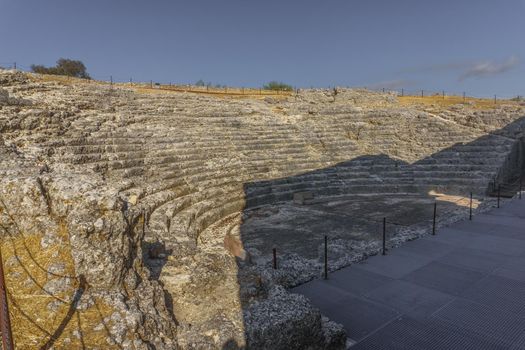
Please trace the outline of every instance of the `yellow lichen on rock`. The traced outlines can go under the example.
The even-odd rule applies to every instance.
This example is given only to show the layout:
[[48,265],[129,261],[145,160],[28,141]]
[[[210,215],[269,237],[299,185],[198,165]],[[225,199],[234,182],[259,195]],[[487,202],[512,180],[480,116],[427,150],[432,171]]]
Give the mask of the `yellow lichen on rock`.
[[16,232],[7,234],[3,231],[1,245],[12,327],[16,349],[40,349],[100,348],[109,349],[113,348],[107,341],[108,333],[106,324],[113,312],[112,308],[103,301],[90,296],[86,298],[84,294],[88,287],[82,279],[76,276],[67,230],[64,223],[57,223],[55,232],[37,233]]

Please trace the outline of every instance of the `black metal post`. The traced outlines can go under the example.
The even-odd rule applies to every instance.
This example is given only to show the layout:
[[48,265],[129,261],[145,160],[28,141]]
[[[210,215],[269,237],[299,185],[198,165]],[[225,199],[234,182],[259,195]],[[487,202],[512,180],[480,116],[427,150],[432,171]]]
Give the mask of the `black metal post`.
[[500,208],[500,191],[501,185],[498,185],[497,192],[497,208]]
[[324,279],[327,280],[328,278],[328,259],[327,252],[328,254],[327,243],[327,237],[325,234],[324,239]]
[[276,248],[273,248],[273,269],[277,269],[277,259]]
[[383,248],[382,255],[386,255],[386,218],[387,217],[383,218]]
[[142,212],[143,219],[142,228],[143,234],[143,238],[145,234],[146,218],[146,213],[145,209],[143,209],[143,214]]
[[522,199],[522,178],[520,177],[519,192],[519,199]]
[[404,94],[404,89],[402,89],[401,91],[401,95],[403,98]]
[[470,192],[470,205],[469,220],[472,220],[472,206],[473,198],[473,194],[474,193]]
[[422,89],[421,91],[421,97],[425,96],[424,95],[424,91]]
[[435,235],[436,233],[436,220],[437,206],[437,202],[434,203],[433,218],[433,222],[432,235]]

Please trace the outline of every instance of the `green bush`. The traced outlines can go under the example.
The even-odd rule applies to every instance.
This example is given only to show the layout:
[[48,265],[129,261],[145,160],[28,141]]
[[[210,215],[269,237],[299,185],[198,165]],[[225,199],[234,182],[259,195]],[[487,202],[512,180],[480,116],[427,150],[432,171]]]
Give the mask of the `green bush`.
[[43,74],[61,75],[74,77],[87,79],[91,79],[86,70],[85,65],[81,61],[61,58],[57,62],[56,67],[46,67],[42,65],[31,65],[31,70],[36,73]]
[[283,91],[293,91],[293,87],[289,85],[282,82],[272,81],[262,87],[266,90]]

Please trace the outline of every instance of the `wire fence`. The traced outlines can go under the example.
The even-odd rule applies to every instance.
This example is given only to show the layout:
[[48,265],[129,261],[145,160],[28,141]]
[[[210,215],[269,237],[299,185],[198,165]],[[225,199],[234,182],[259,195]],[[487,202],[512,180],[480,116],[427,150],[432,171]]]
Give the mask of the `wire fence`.
[[[410,224],[402,223],[392,220],[387,216],[378,219],[364,218],[355,218],[353,220],[371,222],[381,226],[380,245],[380,253],[387,256],[388,248],[390,242],[388,237],[393,238],[396,234],[394,229],[394,234],[390,234],[392,226],[406,228],[411,228],[415,225],[426,223],[432,223],[426,234],[436,235],[440,217],[444,219],[441,224],[446,225],[465,218],[472,222],[474,215],[474,210],[480,208],[481,202],[489,203],[493,207],[499,209],[502,198],[517,198],[521,201],[523,189],[521,177],[515,181],[494,185],[498,189],[483,196],[477,195],[475,197],[471,191],[468,196],[452,196],[454,199],[445,200],[438,195],[431,207],[432,216]],[[329,235],[324,235],[324,241],[323,246],[324,254],[322,257],[323,278],[328,279],[330,268],[330,260],[328,255],[329,251],[328,247],[330,242]],[[454,217],[442,206],[445,202],[457,205],[459,207],[464,207],[465,211]],[[278,255],[278,251],[275,246],[272,250],[272,260],[271,265],[275,271],[279,268]],[[335,269],[343,268],[339,262],[335,262]],[[502,191],[505,187],[505,193]]]
[[430,98],[463,102],[473,99],[478,99],[493,100],[496,104],[498,100],[510,100],[518,102],[523,102],[525,99],[523,94],[517,94],[511,97],[505,96],[499,96],[496,94],[489,96],[480,97],[472,95],[465,91],[456,91],[438,90],[416,89],[393,89],[395,90],[384,88],[369,88],[369,90],[385,93],[392,93],[400,97],[409,97]]
[[[90,82],[107,84],[111,86],[115,84],[146,89],[169,90],[183,92],[214,94],[241,95],[289,95],[300,90],[299,88],[295,88],[291,91],[287,90],[269,90],[264,88],[252,87],[235,87],[218,84],[205,83],[201,81],[197,84],[153,80],[145,81],[140,81],[133,78],[133,76],[99,75],[92,75]],[[365,89],[378,92],[395,94],[400,97],[406,97],[439,98],[446,100],[460,102],[467,102],[471,99],[480,99],[493,100],[495,104],[500,100],[510,100],[520,102],[525,102],[525,94],[517,94],[511,97],[494,95],[490,96],[475,96],[470,94],[466,91],[452,91],[442,90],[391,88],[374,86],[376,87],[364,87]],[[9,69],[13,69],[28,72],[32,72],[31,65],[12,61],[0,62],[0,68]],[[345,88],[352,88],[350,85]],[[328,89],[334,88],[329,86]]]
[[[142,81],[137,80],[130,76],[129,77],[110,75],[90,75],[91,79],[81,79],[83,83],[103,84],[111,86],[131,87],[143,89],[160,90],[209,94],[224,95],[252,95],[271,96],[288,95],[292,94],[295,90],[280,89],[282,90],[250,87],[235,87],[218,84],[214,85],[209,83],[190,84],[178,83],[167,81],[160,82],[156,80]],[[67,80],[72,80],[79,81],[78,78],[74,78],[66,76],[48,75],[33,73],[30,65],[25,65],[15,62],[0,62],[0,68],[22,71],[35,74],[41,77],[45,77],[48,79]]]

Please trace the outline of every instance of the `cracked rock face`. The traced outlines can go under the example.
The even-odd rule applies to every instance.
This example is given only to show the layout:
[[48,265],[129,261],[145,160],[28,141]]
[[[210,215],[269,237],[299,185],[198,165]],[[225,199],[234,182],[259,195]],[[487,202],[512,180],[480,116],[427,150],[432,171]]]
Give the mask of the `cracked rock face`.
[[[413,217],[426,214],[408,203],[424,204],[433,199],[429,190],[455,194],[467,192],[485,193],[492,178],[509,179],[522,130],[523,105],[502,103],[494,109],[480,109],[470,105],[404,105],[392,94],[379,94],[364,90],[310,90],[272,97],[227,98],[179,92],[54,78],[0,70],[0,235],[8,288],[12,296],[11,311],[17,344],[23,348],[174,349],[343,349],[346,341],[344,328],[323,317],[306,299],[285,289],[317,277],[322,269],[322,235],[331,235],[329,250],[334,259],[332,269],[344,267],[379,251],[371,228],[357,219],[394,210],[405,226],[396,230],[389,241],[391,247],[422,234],[426,226]],[[278,247],[278,270],[272,269],[272,247]],[[449,204],[449,218],[456,216],[459,205]],[[293,201],[294,193],[302,193],[301,201]]]

